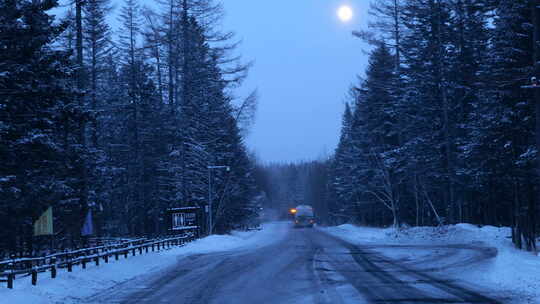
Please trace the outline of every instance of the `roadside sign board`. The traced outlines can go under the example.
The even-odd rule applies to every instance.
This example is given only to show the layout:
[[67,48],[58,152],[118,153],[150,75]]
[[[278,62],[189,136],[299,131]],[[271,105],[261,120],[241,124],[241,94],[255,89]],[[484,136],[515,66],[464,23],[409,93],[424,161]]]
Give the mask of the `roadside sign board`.
[[187,230],[194,230],[199,231],[201,224],[201,216],[199,207],[181,207],[177,208],[169,208],[167,211],[169,220],[169,231],[175,233],[179,233],[183,232]]

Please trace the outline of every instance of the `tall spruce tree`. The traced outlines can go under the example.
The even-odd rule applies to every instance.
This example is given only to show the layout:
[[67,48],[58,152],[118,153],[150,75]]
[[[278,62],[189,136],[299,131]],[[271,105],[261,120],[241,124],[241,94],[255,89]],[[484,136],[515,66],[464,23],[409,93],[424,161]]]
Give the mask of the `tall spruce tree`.
[[347,213],[351,212],[347,209],[353,199],[353,195],[355,186],[351,177],[352,168],[357,161],[353,153],[352,130],[351,131],[353,115],[348,102],[345,105],[345,110],[342,117],[341,136],[333,158],[331,164],[329,187],[334,199],[329,205],[330,213],[335,217],[345,217]]
[[70,227],[77,226],[77,192],[81,176],[77,175],[76,168],[84,156],[75,147],[79,144],[77,136],[72,132],[84,117],[76,103],[77,94],[70,80],[74,74],[74,69],[69,60],[69,53],[54,48],[53,44],[66,28],[66,24],[55,24],[54,18],[48,15],[47,11],[57,6],[57,2],[52,0],[45,1],[1,1],[0,6],[0,71],[1,114],[0,119],[0,154],[3,161],[0,167],[0,182],[2,237],[8,248],[13,250],[23,243],[23,238],[28,238],[26,244],[32,244],[32,223],[47,207],[54,206],[58,217],[64,222],[56,227],[68,232]]
[[532,28],[526,25],[531,19],[530,1],[500,1],[496,9],[496,16],[493,22],[494,27],[491,31],[492,43],[489,49],[488,60],[482,74],[485,78],[480,104],[475,108],[473,141],[468,156],[476,165],[473,170],[476,175],[477,192],[490,194],[478,198],[480,203],[474,211],[479,220],[484,223],[501,221],[509,222],[508,215],[511,215],[512,233],[513,240],[517,247],[533,248],[532,238],[534,229],[532,221],[534,209],[532,205],[535,201],[534,188],[537,181],[534,171],[535,166],[534,127],[534,103],[530,93],[520,87],[527,82],[532,69],[532,55],[533,51]]

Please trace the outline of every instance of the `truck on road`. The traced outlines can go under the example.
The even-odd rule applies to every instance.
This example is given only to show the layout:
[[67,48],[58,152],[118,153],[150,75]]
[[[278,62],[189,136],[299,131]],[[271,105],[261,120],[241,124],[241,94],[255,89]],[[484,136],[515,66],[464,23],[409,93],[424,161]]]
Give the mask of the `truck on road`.
[[294,216],[294,223],[295,227],[299,228],[300,227],[313,227],[315,223],[315,219],[313,209],[311,206],[307,205],[300,205],[293,209],[294,211],[295,209]]

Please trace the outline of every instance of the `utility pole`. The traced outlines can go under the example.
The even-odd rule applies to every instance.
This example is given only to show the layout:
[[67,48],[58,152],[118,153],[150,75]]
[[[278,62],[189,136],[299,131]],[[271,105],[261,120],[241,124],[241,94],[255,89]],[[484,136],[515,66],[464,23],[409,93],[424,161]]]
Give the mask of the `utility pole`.
[[211,173],[213,169],[224,169],[228,172],[230,171],[230,167],[228,166],[209,166],[207,167],[208,171],[208,212],[207,210],[208,216],[208,235],[211,235],[213,232],[213,214],[212,209],[213,211],[212,200],[212,189],[211,182],[212,180]]

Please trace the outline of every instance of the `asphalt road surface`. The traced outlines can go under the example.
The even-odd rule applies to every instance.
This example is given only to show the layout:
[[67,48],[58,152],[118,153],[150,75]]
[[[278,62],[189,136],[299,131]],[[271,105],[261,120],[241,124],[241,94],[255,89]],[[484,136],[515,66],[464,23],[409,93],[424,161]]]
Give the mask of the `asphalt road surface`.
[[[463,246],[429,247],[358,245],[351,244],[326,234],[316,229],[290,229],[282,241],[258,249],[191,256],[180,260],[177,265],[149,280],[140,281],[134,280],[119,285],[104,294],[95,297],[89,302],[98,303],[174,303],[185,304],[214,303],[218,304],[313,303],[424,303],[478,303],[489,304],[508,303],[500,294],[444,276],[444,267],[462,268],[466,276],[466,264],[493,258],[493,250]],[[429,254],[420,255],[418,260],[403,259],[380,252],[408,252],[412,250],[425,251]],[[462,254],[468,252],[458,263],[448,257]],[[455,262],[444,264],[445,259]]]

